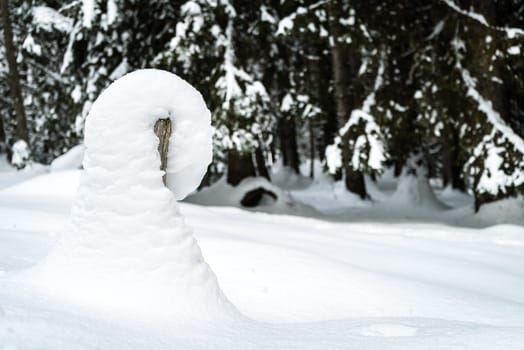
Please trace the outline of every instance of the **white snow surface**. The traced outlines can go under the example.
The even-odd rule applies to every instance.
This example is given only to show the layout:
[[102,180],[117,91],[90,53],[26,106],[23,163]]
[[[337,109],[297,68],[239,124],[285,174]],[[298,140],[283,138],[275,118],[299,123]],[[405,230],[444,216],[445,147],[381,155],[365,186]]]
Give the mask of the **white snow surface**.
[[[104,280],[86,282],[81,274],[57,282],[60,289],[79,282],[91,300],[86,302],[30,284],[19,276],[35,273],[38,266],[60,238],[60,228],[66,224],[82,171],[74,170],[39,176],[0,192],[0,349],[285,349],[404,349],[488,349],[519,350],[524,342],[524,227],[506,224],[480,229],[462,228],[447,224],[407,221],[393,223],[383,218],[368,222],[345,221],[316,217],[288,216],[246,211],[229,207],[205,207],[182,203],[181,210],[194,231],[207,262],[211,265],[226,296],[246,317],[212,318],[205,322],[188,322],[187,315],[165,312],[169,305],[164,298],[146,300],[137,298],[137,290],[119,291],[121,299],[134,299],[137,305],[121,307],[100,296],[113,284]],[[522,208],[522,200],[499,202],[500,209],[485,205],[483,215]],[[447,202],[459,195],[447,189],[436,195]],[[377,190],[386,191],[392,180],[387,177],[379,181]],[[96,261],[89,265],[94,272],[112,267]],[[157,285],[164,292],[174,292],[173,299],[181,296],[180,291]],[[321,192],[311,192],[318,206],[323,199]],[[305,194],[311,190],[306,188],[292,192]],[[122,258],[127,251],[122,251],[113,253]],[[128,259],[125,266],[134,265],[136,261]],[[126,236],[130,244],[137,237]],[[61,197],[53,195],[60,187]],[[196,315],[203,310],[191,308]],[[147,285],[152,281],[145,279],[142,284]],[[142,258],[143,252],[135,251]]]

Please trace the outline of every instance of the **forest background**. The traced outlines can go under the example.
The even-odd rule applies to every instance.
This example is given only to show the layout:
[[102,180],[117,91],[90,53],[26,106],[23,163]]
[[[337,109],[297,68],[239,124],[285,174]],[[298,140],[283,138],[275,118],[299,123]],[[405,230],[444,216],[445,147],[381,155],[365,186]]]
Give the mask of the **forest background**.
[[346,189],[365,199],[369,197],[364,177],[374,178],[391,166],[397,176],[404,172],[440,180],[442,185],[473,194],[477,210],[484,203],[524,193],[524,30],[524,2],[517,0],[400,0],[240,1],[236,0],[144,1],[136,0],[14,1],[0,0],[3,32],[0,49],[0,150],[15,167],[22,168],[38,163],[46,164],[82,142],[84,122],[93,102],[109,83],[134,69],[155,68],[173,71],[201,91],[213,115],[215,155],[204,182],[206,186],[225,174],[228,183],[234,187],[247,177],[262,176],[270,180],[272,165],[281,164],[297,174],[308,166],[306,176],[315,177],[315,161],[336,179],[344,181]]

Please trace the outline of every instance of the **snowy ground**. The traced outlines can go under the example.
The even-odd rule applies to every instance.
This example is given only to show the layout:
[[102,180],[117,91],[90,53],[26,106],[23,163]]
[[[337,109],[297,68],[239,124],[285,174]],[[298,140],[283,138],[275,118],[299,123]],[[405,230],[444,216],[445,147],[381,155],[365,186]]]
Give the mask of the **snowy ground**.
[[193,228],[206,260],[214,271],[225,294],[245,317],[235,317],[196,323],[161,313],[116,309],[102,305],[86,305],[62,299],[33,288],[13,277],[41,260],[51,249],[67,219],[77,184],[79,171],[64,171],[39,176],[14,184],[22,179],[10,173],[0,173],[0,261],[0,349],[360,349],[524,349],[524,231],[519,203],[498,204],[475,216],[471,209],[471,198],[448,190],[438,191],[437,199],[445,203],[445,208],[430,210],[431,202],[415,208],[406,207],[395,193],[396,183],[386,177],[373,189],[375,204],[361,203],[337,189],[337,184],[321,182],[312,185],[303,179],[275,178],[289,196],[314,208],[315,218],[295,215],[275,215],[230,207],[204,206],[182,203],[181,210],[189,226]]

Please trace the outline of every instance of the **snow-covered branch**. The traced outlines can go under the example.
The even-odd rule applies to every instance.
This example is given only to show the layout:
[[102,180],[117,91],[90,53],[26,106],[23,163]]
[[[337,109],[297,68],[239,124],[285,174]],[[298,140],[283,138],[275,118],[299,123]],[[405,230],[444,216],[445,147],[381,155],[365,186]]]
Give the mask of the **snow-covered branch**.
[[[479,193],[487,193],[495,196],[501,193],[506,193],[509,188],[524,185],[524,176],[521,171],[506,172],[504,164],[508,162],[508,152],[507,148],[502,146],[502,142],[506,142],[513,146],[517,152],[524,156],[524,140],[511,129],[504,121],[499,112],[494,109],[492,102],[487,99],[477,90],[476,81],[471,74],[462,64],[461,59],[460,49],[464,47],[464,43],[457,38],[452,43],[455,51],[456,61],[456,68],[460,73],[462,81],[467,88],[467,95],[475,101],[479,111],[485,115],[487,120],[492,127],[491,132],[485,135],[475,148],[465,166],[470,171],[473,176],[477,178],[474,190]],[[524,163],[521,159],[520,164],[512,164],[512,166],[520,167],[524,167]]]
[[279,21],[277,30],[276,35],[283,35],[287,32],[292,30],[294,26],[294,22],[297,16],[304,15],[311,11],[316,9],[322,6],[328,2],[328,0],[321,0],[311,5],[304,7],[302,6],[298,7],[296,11],[287,16],[286,16]]
[[38,27],[49,32],[55,29],[61,32],[67,33],[71,31],[73,26],[73,20],[61,14],[57,11],[47,6],[36,6],[32,11],[33,19],[33,23]]
[[362,107],[359,109],[353,110],[350,117],[346,123],[340,130],[340,137],[346,134],[352,126],[357,124],[360,119],[364,119],[367,122],[373,120],[374,123],[374,118],[370,115],[371,109],[376,102],[375,97],[377,91],[383,84],[383,76],[385,68],[384,60],[381,60],[378,70],[374,85],[373,91],[367,96],[363,103]]
[[[339,136],[336,137],[334,143],[326,148],[326,158],[329,171],[333,173],[342,166],[342,163],[340,147],[342,147],[342,138],[348,133],[351,128],[356,126],[363,122],[365,126],[362,134],[357,137],[352,143],[352,155],[351,164],[354,170],[366,168],[366,167],[375,171],[382,169],[382,165],[385,160],[385,148],[383,142],[383,136],[380,128],[375,119],[371,113],[371,109],[376,102],[375,97],[376,93],[383,84],[383,76],[385,69],[384,59],[381,59],[378,69],[373,89],[364,101],[361,108],[353,110],[348,120],[345,124],[339,131]],[[364,159],[367,165],[361,164]]]
[[498,27],[490,25],[483,15],[479,14],[480,13],[475,12],[471,9],[468,11],[465,10],[456,5],[453,0],[441,0],[450,8],[456,12],[462,15],[466,16],[475,21],[493,30],[505,32],[507,36],[511,39],[517,37],[524,36],[524,30],[519,28],[512,28]]
[[511,129],[504,121],[498,112],[493,107],[492,102],[485,98],[476,88],[476,82],[467,69],[462,66],[459,50],[464,45],[461,41],[455,38],[453,45],[455,49],[456,61],[456,67],[459,71],[461,75],[463,83],[467,86],[467,95],[473,99],[478,105],[479,110],[485,114],[488,122],[498,131],[520,152],[524,155],[524,140]]

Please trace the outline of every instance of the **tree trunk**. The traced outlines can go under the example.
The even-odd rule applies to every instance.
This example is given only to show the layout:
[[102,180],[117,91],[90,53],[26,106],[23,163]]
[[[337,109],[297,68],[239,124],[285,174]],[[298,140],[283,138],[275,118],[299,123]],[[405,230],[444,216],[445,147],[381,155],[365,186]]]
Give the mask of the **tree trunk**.
[[169,143],[169,139],[172,131],[171,124],[171,119],[158,119],[154,126],[154,131],[159,139],[158,152],[159,150],[161,165],[160,163],[160,168],[164,173],[163,177],[162,177],[164,185],[166,185],[166,176],[165,172],[167,167],[167,160]]
[[256,149],[255,154],[256,165],[257,175],[260,176],[264,177],[268,180],[270,181],[271,180],[268,169],[267,167],[262,149],[260,147]]
[[[307,60],[307,70],[308,84],[311,88],[311,94],[317,102],[317,104],[322,105],[322,101],[330,101],[329,95],[327,99],[323,99],[323,95],[327,93],[326,89],[322,89],[321,84],[326,80],[322,78],[320,63],[320,50],[316,47],[312,45],[309,49],[309,57],[306,56]],[[316,127],[322,124],[316,122],[318,117],[312,118],[311,116],[307,121],[309,137],[309,155],[310,163],[309,176],[312,180],[314,177],[314,163],[316,152],[316,147],[319,147],[318,159],[323,159],[322,155],[325,151],[326,145],[321,145],[322,141],[317,143],[317,136]],[[334,115],[334,113],[330,113],[329,110],[325,110],[326,116],[320,120],[326,121],[328,115]],[[336,133],[336,117],[335,120],[335,125],[334,132],[329,135],[332,136]],[[334,139],[330,139],[328,144],[332,143]],[[328,102],[330,106],[333,104]]]
[[297,147],[297,143],[296,128],[294,117],[290,116],[289,118],[283,118],[279,119],[278,124],[280,142],[280,146],[283,159],[283,165],[291,168],[296,174],[300,174],[299,165],[299,159]]
[[9,70],[8,81],[10,87],[11,95],[16,115],[16,135],[17,139],[25,141],[28,146],[30,146],[29,135],[25,113],[20,83],[20,79],[16,59],[16,54],[13,39],[13,34],[9,11],[9,5],[7,0],[0,0],[0,9],[2,13],[2,18],[4,30],[4,41],[6,58]]
[[[351,73],[349,49],[348,44],[342,41],[343,30],[339,22],[343,18],[342,9],[342,5],[340,0],[333,0],[328,2],[328,6],[330,33],[333,39],[333,44],[331,49],[333,64],[333,71],[335,96],[337,112],[338,117],[342,125],[346,123],[350,116],[354,102],[350,95],[350,75]],[[351,156],[349,148],[349,133],[342,136],[342,160],[345,177],[346,188],[350,191],[357,194],[364,199],[367,195],[363,174],[352,169],[351,164]]]
[[227,183],[233,186],[238,185],[243,179],[256,176],[256,171],[251,154],[243,154],[235,150],[228,150],[227,171]]
[[308,122],[309,132],[309,140],[310,160],[310,173],[309,175],[312,180],[314,177],[314,170],[315,162],[314,164],[315,156],[315,138],[313,120],[310,119]]
[[454,189],[465,191],[466,187],[465,183],[462,177],[462,165],[459,161],[458,148],[459,150],[458,140],[458,136],[451,126],[450,127],[443,130],[441,139],[442,147],[442,175],[443,185],[446,186],[450,185]]
[[6,144],[6,134],[5,132],[3,119],[1,115],[0,116],[0,153],[4,153],[6,150],[7,149]]

